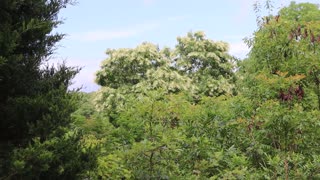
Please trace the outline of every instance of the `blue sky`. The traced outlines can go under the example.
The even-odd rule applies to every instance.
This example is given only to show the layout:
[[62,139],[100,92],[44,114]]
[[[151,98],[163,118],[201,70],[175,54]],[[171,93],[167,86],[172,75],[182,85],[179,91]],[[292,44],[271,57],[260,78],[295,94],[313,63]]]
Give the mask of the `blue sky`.
[[[217,41],[222,40],[228,42],[230,46],[230,53],[243,59],[249,50],[243,42],[243,38],[251,35],[256,28],[256,17],[252,7],[255,0],[147,0],[78,0],[77,6],[70,6],[60,12],[60,18],[64,19],[64,24],[59,27],[56,31],[67,34],[66,38],[60,42],[57,52],[53,59],[54,62],[62,62],[64,59],[68,65],[84,67],[75,79],[73,87],[78,87],[83,86],[82,91],[91,92],[100,88],[94,83],[95,73],[100,67],[101,62],[107,58],[105,51],[109,48],[132,48],[143,42],[147,41],[157,44],[161,47],[165,46],[174,47],[178,36],[183,36],[192,31],[196,31],[200,30],[205,32],[208,38]],[[285,5],[291,1],[283,0],[274,0],[279,5]],[[299,2],[317,2],[317,0],[310,0],[308,1],[296,1]]]

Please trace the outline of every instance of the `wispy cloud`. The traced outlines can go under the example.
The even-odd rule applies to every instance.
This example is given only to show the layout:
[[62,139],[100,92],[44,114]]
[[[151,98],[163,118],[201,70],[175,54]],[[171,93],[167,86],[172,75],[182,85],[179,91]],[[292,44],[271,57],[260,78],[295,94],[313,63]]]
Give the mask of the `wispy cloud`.
[[130,27],[122,28],[114,30],[97,30],[88,32],[78,33],[71,35],[70,38],[74,40],[87,41],[98,41],[115,39],[132,37],[143,33],[149,31],[153,30],[159,27],[161,25],[157,23],[149,23],[147,24],[141,24]]
[[[136,36],[143,33],[157,29],[167,22],[173,22],[182,21],[188,18],[188,16],[184,15],[177,15],[175,16],[170,16],[165,19],[159,20],[157,20],[152,23],[146,23],[133,25],[133,26],[118,28],[111,30],[105,30],[103,29],[77,33],[71,34],[69,38],[72,40],[85,41],[92,41],[90,42],[99,41],[110,40],[115,39],[128,38]],[[145,0],[148,1],[154,1],[152,0]]]

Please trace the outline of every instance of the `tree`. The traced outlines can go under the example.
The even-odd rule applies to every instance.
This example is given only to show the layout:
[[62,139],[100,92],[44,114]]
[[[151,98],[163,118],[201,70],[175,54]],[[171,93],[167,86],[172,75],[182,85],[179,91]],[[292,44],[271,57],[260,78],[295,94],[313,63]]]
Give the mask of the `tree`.
[[[0,31],[1,35],[0,43],[1,51],[0,57],[1,61],[0,66],[1,70],[0,79],[0,96],[1,136],[1,141],[16,142],[18,145],[24,138],[30,139],[28,124],[33,124],[42,118],[44,111],[40,110],[36,110],[33,106],[39,106],[39,101],[31,102],[31,99],[45,95],[50,91],[59,89],[63,85],[65,89],[70,84],[70,80],[75,74],[77,70],[62,66],[58,71],[54,68],[40,69],[40,65],[43,65],[53,52],[56,43],[64,36],[60,34],[51,35],[51,31],[60,23],[57,19],[57,13],[70,1],[30,1],[26,2],[1,0],[1,27]],[[33,113],[29,110],[38,111]]]
[[136,98],[141,94],[145,94],[149,91],[161,89],[167,93],[176,93],[182,91],[188,91],[193,92],[195,88],[191,83],[189,78],[179,74],[175,70],[171,65],[171,56],[172,52],[168,47],[161,50],[155,45],[150,43],[142,43],[142,44],[132,49],[128,49],[108,50],[107,52],[108,58],[102,63],[101,70],[98,71],[96,80],[99,85],[103,86],[99,91],[99,92],[96,96],[97,105],[99,109],[108,113],[112,121],[119,112],[124,109],[128,100]]
[[[79,142],[80,134],[75,132],[70,132],[70,126],[72,122],[70,115],[75,109],[75,96],[68,89],[73,77],[78,73],[79,69],[72,67],[68,67],[64,64],[57,67],[46,65],[47,60],[51,57],[56,47],[55,44],[65,36],[62,34],[55,34],[51,31],[62,23],[58,18],[59,11],[68,5],[74,3],[70,0],[32,0],[28,1],[10,0],[2,0],[0,3],[0,121],[0,170],[1,178],[16,178],[27,177],[31,179],[37,179],[46,176],[53,177],[74,177],[81,171],[80,164],[76,165],[72,168],[72,162],[81,162],[81,153],[76,151]],[[73,154],[75,159],[64,160],[66,156]],[[37,169],[37,161],[40,165],[45,162],[43,169]],[[64,161],[66,166],[59,165]]]
[[290,6],[279,11],[279,15],[269,15],[265,17],[251,40],[247,41],[248,45],[252,47],[248,59],[240,63],[240,74],[242,73],[241,89],[239,93],[251,101],[252,113],[249,114],[242,123],[247,127],[251,145],[246,149],[254,167],[258,169],[264,169],[265,177],[276,178],[281,177],[285,179],[292,178],[319,178],[319,166],[314,163],[318,158],[319,127],[317,123],[319,119],[319,93],[318,89],[319,71],[319,43],[317,40],[319,33],[319,22],[318,17],[314,16],[320,12],[318,8],[311,8],[313,12],[308,12],[308,17],[304,13],[305,7],[316,7],[315,5],[307,4],[299,4],[291,3]]
[[294,1],[292,1],[288,7],[286,7],[282,8],[279,12],[280,15],[283,19],[296,21],[303,22],[316,21],[320,20],[320,16],[319,5],[310,3],[298,3],[298,4]]
[[101,67],[102,69],[97,72],[97,78],[96,80],[99,85],[115,89],[128,88],[126,89],[138,90],[143,83],[145,90],[156,89],[163,86],[166,82],[168,84],[176,82],[172,87],[168,86],[167,90],[172,92],[177,91],[188,88],[183,86],[182,83],[187,83],[188,79],[184,78],[178,74],[174,74],[174,70],[171,66],[171,52],[169,48],[165,48],[161,51],[156,45],[149,43],[144,43],[133,49],[129,49],[109,50],[107,52],[108,58],[103,63]]
[[[302,85],[305,91],[311,91],[307,94],[304,94],[306,99],[310,102],[310,100],[315,108],[319,104],[314,101],[312,97],[317,96],[319,98],[317,78],[318,78],[319,60],[318,56],[319,50],[319,34],[320,34],[317,16],[312,16],[314,19],[307,21],[293,19],[290,14],[294,13],[299,14],[306,8],[292,8],[293,5],[300,7],[308,6],[315,7],[317,6],[308,3],[299,4],[292,3],[289,7],[280,10],[280,15],[284,10],[284,16],[279,15],[275,16],[269,16],[264,18],[264,22],[256,33],[253,39],[247,42],[252,48],[249,58],[244,63],[246,73],[252,77],[260,73],[268,73],[264,74],[269,78],[279,78],[288,77],[287,80],[291,77],[291,81],[276,90],[269,90],[273,87],[269,85],[265,92],[274,95],[279,93],[280,89],[288,89],[290,85],[297,86],[299,83],[302,89]],[[313,8],[313,11],[309,13],[314,15],[320,12],[320,10]]]
[[174,49],[165,48],[161,50],[155,45],[150,43],[144,43],[133,49],[129,49],[107,50],[108,57],[102,64],[101,69],[97,73],[97,83],[102,86],[97,98],[100,108],[115,112],[122,108],[129,95],[134,96],[140,93],[144,93],[148,91],[162,89],[168,93],[177,93],[182,91],[186,91],[195,96],[202,94],[206,96],[235,95],[234,86],[235,79],[234,68],[234,59],[228,53],[228,48],[227,43],[221,42],[215,42],[206,38],[203,32],[189,33],[187,36],[178,38],[178,43]]
[[234,67],[235,60],[232,56],[228,54],[228,44],[220,41],[216,42],[212,40],[206,38],[204,32],[198,31],[200,32],[190,33],[185,37],[177,37],[178,43],[176,47],[174,55],[175,55],[174,64],[177,70],[182,74],[192,79],[192,81],[199,89],[199,93],[208,96],[232,95],[235,93],[233,86],[235,82]]

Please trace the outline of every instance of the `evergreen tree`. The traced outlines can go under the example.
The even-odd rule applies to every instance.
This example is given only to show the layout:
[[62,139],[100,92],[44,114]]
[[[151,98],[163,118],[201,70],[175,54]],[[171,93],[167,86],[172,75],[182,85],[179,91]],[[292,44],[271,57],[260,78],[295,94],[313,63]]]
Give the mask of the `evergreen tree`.
[[79,69],[67,66],[63,64],[57,67],[46,65],[56,47],[56,43],[60,41],[64,36],[63,34],[55,34],[51,31],[62,23],[58,18],[58,14],[61,9],[65,8],[68,4],[72,4],[71,0],[30,0],[26,1],[16,0],[1,0],[0,3],[0,155],[0,178],[19,178],[36,179],[47,176],[51,178],[58,177],[73,177],[82,169],[81,164],[79,150],[79,134],[76,132],[70,132],[71,119],[70,115],[75,109],[74,95],[67,89],[73,77],[78,73]]

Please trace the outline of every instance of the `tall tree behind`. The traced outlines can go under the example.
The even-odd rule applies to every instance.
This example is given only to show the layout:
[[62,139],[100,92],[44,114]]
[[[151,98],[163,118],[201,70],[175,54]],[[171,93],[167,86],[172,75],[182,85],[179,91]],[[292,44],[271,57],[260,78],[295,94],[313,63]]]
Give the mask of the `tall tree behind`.
[[231,95],[236,94],[234,87],[234,84],[236,80],[234,72],[235,65],[236,59],[228,53],[228,44],[224,42],[220,41],[214,41],[207,38],[203,32],[199,31],[194,33],[190,32],[184,37],[177,37],[178,44],[176,45],[175,54],[176,58],[174,63],[177,70],[182,74],[192,79],[192,82],[198,86],[200,94],[204,94],[206,96],[211,96],[211,97],[223,95]]

